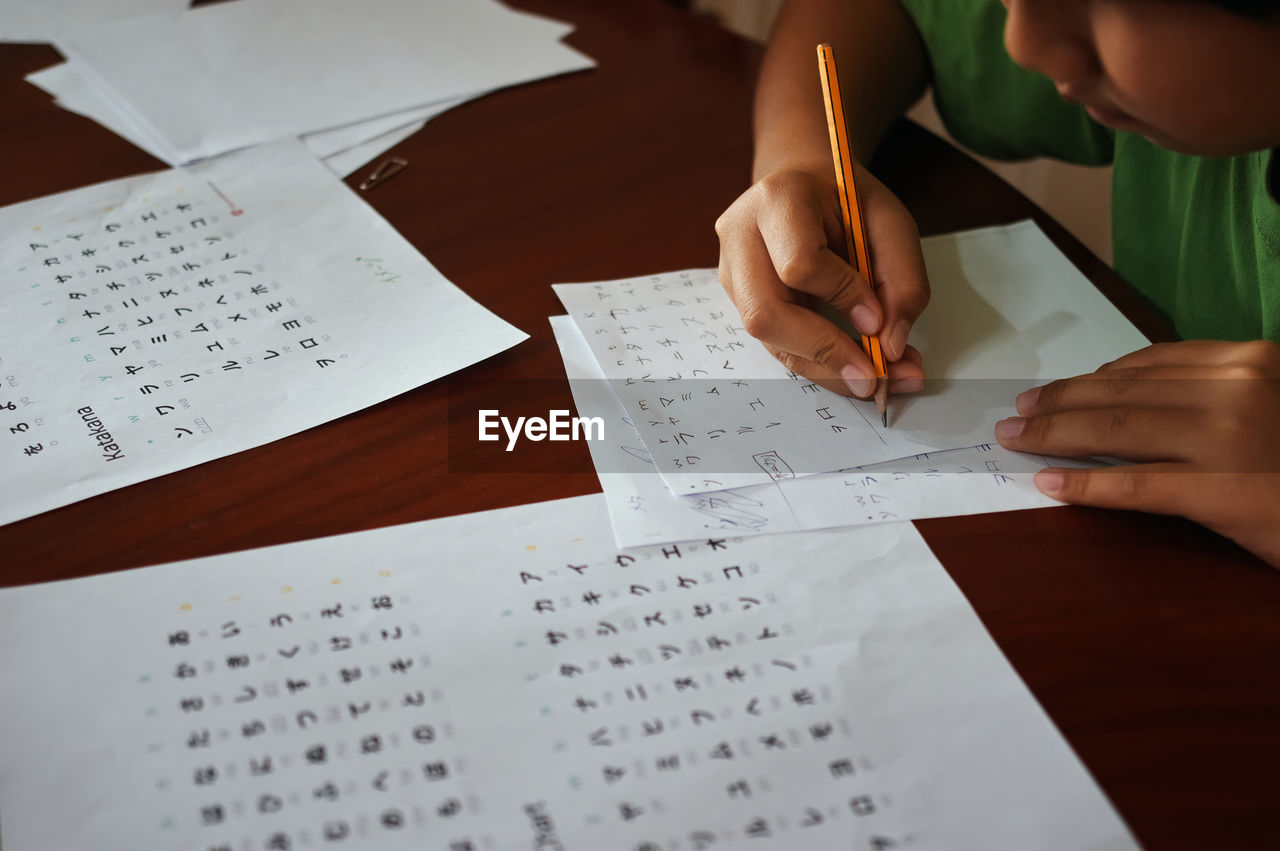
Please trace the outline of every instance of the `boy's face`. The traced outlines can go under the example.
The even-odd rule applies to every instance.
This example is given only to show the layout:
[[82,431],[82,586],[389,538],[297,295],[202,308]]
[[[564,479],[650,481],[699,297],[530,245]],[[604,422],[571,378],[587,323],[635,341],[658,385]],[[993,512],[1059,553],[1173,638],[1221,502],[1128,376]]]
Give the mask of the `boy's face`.
[[1280,146],[1280,14],[1263,20],[1248,18],[1196,0],[1003,0],[1008,12],[1004,42],[1016,63],[1051,77],[1064,99],[1082,104],[1094,119],[1118,130],[1139,134],[1170,150],[1206,156],[1228,156]]

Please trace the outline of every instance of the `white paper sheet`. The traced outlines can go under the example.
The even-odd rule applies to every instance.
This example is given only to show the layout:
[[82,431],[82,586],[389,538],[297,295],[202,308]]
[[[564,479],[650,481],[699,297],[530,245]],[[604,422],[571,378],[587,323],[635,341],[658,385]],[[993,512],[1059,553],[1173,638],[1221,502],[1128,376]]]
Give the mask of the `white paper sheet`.
[[[421,129],[426,121],[464,102],[461,98],[339,128],[308,134],[301,137],[308,150],[321,159],[332,172],[344,178],[371,160]],[[78,74],[73,63],[61,63],[28,75],[25,79],[55,97],[58,106],[91,119],[157,158],[166,161],[167,154],[147,130],[120,113]]]
[[168,161],[183,163],[283,137],[330,129],[561,73],[593,67],[593,61],[558,41],[566,29],[561,23],[512,12],[492,0],[437,0],[431,3],[368,0],[355,5],[344,0],[259,0],[211,5],[176,16],[155,16],[59,39],[58,47],[113,107],[153,133]]
[[991,439],[995,421],[1012,414],[1015,394],[1044,381],[1079,374],[1148,343],[1144,337],[1062,256],[1032,222],[925,239],[923,246],[935,297],[911,335],[924,356],[929,385],[924,393],[892,398],[890,428],[882,428],[872,403],[848,400],[788,372],[744,329],[714,270],[694,270],[605,283],[555,284],[556,292],[587,341],[673,493],[698,493],[779,481],[929,452],[976,445]]
[[615,396],[580,332],[568,316],[550,319],[566,367],[578,415],[603,419],[605,439],[588,443],[606,498],[617,544],[624,548],[690,540],[710,534],[752,535],[1053,506],[1061,504],[1037,491],[1031,479],[1044,466],[1086,466],[1079,462],[1011,452],[994,443],[915,456],[848,470],[733,490],[672,496],[622,405]]
[[598,494],[46,586],[0,592],[0,801],[5,851],[86,848],[263,848],[347,847],[393,849],[778,849],[1135,849],[1123,824],[985,632],[974,613],[910,524],[744,540],[713,538],[687,545],[620,553],[613,548],[604,502]]
[[486,358],[527,338],[459,291],[367,205],[293,140],[218,159],[202,166],[119,180],[0,209],[0,465],[7,485],[0,492],[0,522],[8,522],[142,480],[268,442],[379,402]]
[[51,42],[56,38],[78,29],[107,25],[133,18],[168,12],[175,13],[187,9],[188,0],[0,0],[0,42]]

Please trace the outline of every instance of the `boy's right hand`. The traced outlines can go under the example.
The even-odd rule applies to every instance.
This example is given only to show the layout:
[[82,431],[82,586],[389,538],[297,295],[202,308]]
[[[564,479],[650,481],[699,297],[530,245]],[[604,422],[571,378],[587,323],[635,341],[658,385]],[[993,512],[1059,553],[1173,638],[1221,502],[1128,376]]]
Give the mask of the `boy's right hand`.
[[783,170],[766,175],[739,197],[715,223],[720,242],[719,279],[739,310],[746,330],[761,341],[786,368],[838,393],[868,398],[875,389],[874,367],[857,341],[815,310],[824,302],[864,333],[879,334],[888,369],[890,393],[922,390],[924,374],[919,351],[906,344],[910,328],[929,301],[929,287],[916,224],[901,202],[869,172],[855,164],[857,182],[877,287],[874,293],[865,279],[846,262],[842,217],[834,177],[801,170]]

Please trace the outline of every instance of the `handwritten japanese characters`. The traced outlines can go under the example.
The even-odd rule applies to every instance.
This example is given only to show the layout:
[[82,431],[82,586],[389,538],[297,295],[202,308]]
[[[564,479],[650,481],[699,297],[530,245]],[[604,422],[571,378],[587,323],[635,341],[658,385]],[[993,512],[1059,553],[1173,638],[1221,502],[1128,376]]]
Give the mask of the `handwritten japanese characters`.
[[0,798],[6,802],[3,843],[13,851],[52,847],[183,847],[202,851],[323,848],[446,849],[564,848],[683,851],[737,847],[843,849],[1133,846],[1123,826],[1021,684],[910,524],[755,538],[715,535],[677,544],[618,551],[611,540],[603,497],[593,495],[63,583],[0,592],[0,646],[7,677],[0,679]]
[[588,444],[608,503],[616,541],[622,547],[688,540],[712,533],[742,535],[761,534],[1049,506],[1058,504],[1038,491],[1032,480],[1034,473],[1047,466],[1086,466],[1081,462],[1015,453],[993,444],[916,455],[852,469],[762,485],[702,493],[673,495],[656,469],[649,452],[569,317],[552,317],[551,322],[563,358],[578,412],[603,419],[608,440]]
[[[0,464],[10,476],[0,499],[0,522],[6,522],[81,498],[272,440],[387,398],[508,346],[524,336],[468,300],[294,141],[191,168],[108,183],[0,209],[0,265],[4,294],[0,318]],[[469,342],[452,330],[423,335],[421,325],[442,313],[477,335]],[[373,369],[402,361],[406,369]]]
[[787,480],[817,473],[991,442],[996,421],[1012,414],[1015,395],[1033,385],[1085,373],[1148,342],[1029,221],[1016,224],[928,238],[921,243],[933,291],[931,305],[912,329],[912,343],[922,352],[927,376],[925,392],[892,398],[889,429],[882,429],[869,403],[850,402],[784,370],[760,343],[744,333],[735,308],[718,283],[715,270],[696,270],[604,283],[556,285],[556,292],[580,330],[673,493],[693,493]]
[[841,397],[783,368],[742,326],[740,317],[720,286],[714,270],[694,270],[606,283],[554,285],[558,296],[581,331],[673,493],[689,493],[784,480],[828,471],[859,460],[888,460],[919,448],[878,424],[873,406]]

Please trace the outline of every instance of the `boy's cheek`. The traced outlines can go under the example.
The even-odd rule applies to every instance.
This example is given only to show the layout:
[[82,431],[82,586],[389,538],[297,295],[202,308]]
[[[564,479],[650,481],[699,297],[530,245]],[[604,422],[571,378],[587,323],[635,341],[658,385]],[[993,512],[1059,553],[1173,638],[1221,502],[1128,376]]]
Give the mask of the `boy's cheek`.
[[1128,4],[1104,4],[1094,19],[1095,46],[1105,78],[1099,91],[1133,119],[1136,125],[1116,128],[1147,137],[1153,143],[1177,152],[1203,156],[1229,156],[1272,148],[1280,143],[1280,112],[1269,105],[1280,103],[1280,74],[1276,68],[1280,51],[1280,20],[1260,22],[1236,15],[1205,3],[1173,3],[1162,0],[1138,0]]

